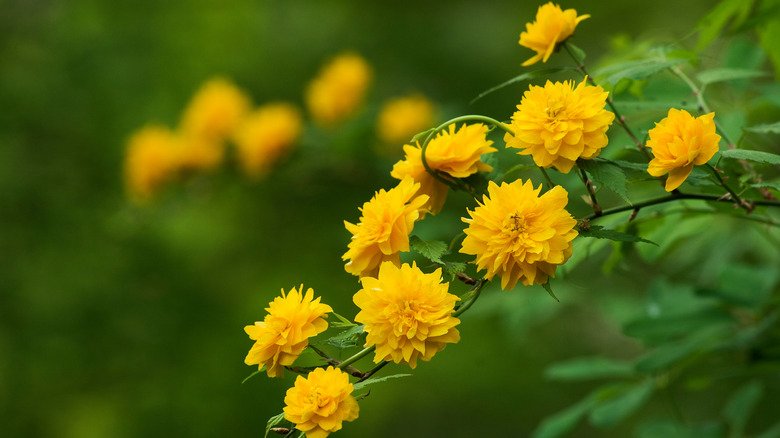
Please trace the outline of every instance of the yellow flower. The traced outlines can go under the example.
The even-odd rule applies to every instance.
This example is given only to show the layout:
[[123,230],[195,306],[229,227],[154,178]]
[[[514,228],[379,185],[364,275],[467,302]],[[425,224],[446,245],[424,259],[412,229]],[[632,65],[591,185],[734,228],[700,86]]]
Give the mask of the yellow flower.
[[357,225],[345,221],[345,227],[352,235],[347,251],[341,258],[350,261],[344,266],[347,272],[362,277],[375,275],[382,261],[393,261],[396,265],[400,264],[400,251],[409,251],[409,235],[413,229],[414,223],[420,215],[418,210],[427,202],[428,197],[424,195],[416,196],[419,185],[410,178],[405,178],[394,188],[388,191],[382,189],[360,208],[362,215]]
[[694,165],[701,165],[710,160],[719,149],[720,135],[716,134],[716,127],[714,121],[714,112],[695,118],[685,110],[678,110],[673,108],[668,111],[668,116],[649,131],[649,139],[646,147],[651,148],[654,158],[649,162],[648,173],[653,176],[661,176],[668,173],[665,187],[665,191],[671,191],[679,187],[692,171]]
[[221,141],[227,137],[250,109],[250,99],[231,82],[222,78],[214,78],[202,85],[190,102],[184,112],[181,123],[181,131],[186,136],[193,136],[216,142]]
[[599,86],[587,85],[587,78],[574,89],[574,82],[554,83],[547,81],[544,87],[532,86],[525,92],[517,111],[513,115],[510,127],[514,132],[514,136],[507,133],[504,138],[508,146],[520,149],[519,155],[531,155],[536,165],[547,168],[554,166],[563,173],[568,173],[578,158],[589,159],[596,157],[609,140],[605,133],[614,120],[614,114],[604,109],[608,94]]
[[371,78],[371,71],[369,66],[363,58],[353,53],[345,53],[335,58],[320,71],[318,75],[309,85],[306,91],[305,100],[309,111],[313,119],[319,124],[328,127],[339,123],[353,114],[362,102]]
[[326,330],[328,325],[324,318],[326,313],[332,312],[332,307],[320,303],[320,298],[313,299],[313,289],[309,288],[303,295],[303,285],[298,289],[293,288],[287,295],[283,289],[281,297],[276,297],[266,310],[268,313],[262,322],[257,322],[253,325],[245,326],[245,331],[251,339],[256,341],[245,358],[245,362],[248,366],[257,364],[259,369],[265,364],[268,377],[283,376],[283,367],[292,365],[295,360],[308,345],[308,339]]
[[285,418],[296,425],[297,429],[303,431],[307,438],[323,438],[341,429],[343,421],[353,421],[359,416],[359,404],[351,394],[354,388],[349,381],[349,376],[339,369],[330,366],[326,369],[318,368],[309,373],[307,377],[297,376],[294,386],[288,389],[284,400],[285,404],[284,410]]
[[179,165],[182,170],[187,171],[206,171],[214,169],[221,164],[224,154],[224,147],[221,142],[216,141],[193,135],[182,136],[179,145]]
[[377,278],[366,277],[361,279],[363,288],[354,295],[353,301],[362,310],[354,317],[357,322],[365,324],[364,330],[368,333],[365,347],[376,345],[374,362],[378,363],[383,360],[406,363],[414,370],[418,358],[428,362],[438,351],[444,350],[447,343],[457,343],[460,339],[459,331],[455,327],[461,321],[451,315],[458,297],[448,293],[448,283],[441,283],[441,267],[430,274],[425,274],[415,265],[404,264],[399,268],[388,261],[381,265]]
[[[464,124],[456,133],[454,124],[448,125],[449,131],[442,131],[428,143],[426,150],[426,160],[431,169],[446,173],[455,178],[465,178],[479,171],[491,171],[492,167],[481,161],[481,155],[497,151],[490,145],[494,142],[485,139],[488,129],[486,125],[479,123],[470,125]],[[390,175],[398,179],[410,176],[421,185],[418,194],[424,194],[429,196],[429,200],[422,208],[435,214],[440,211],[446,199],[447,193],[447,186],[433,178],[425,169],[422,163],[421,148],[419,143],[415,146],[407,145],[403,147],[406,154],[405,159],[395,163]]]
[[479,270],[487,269],[486,278],[491,279],[496,275],[501,275],[501,289],[513,289],[519,280],[525,285],[544,284],[550,277],[554,277],[557,266],[563,264],[572,254],[572,241],[578,234],[574,228],[576,221],[564,208],[568,202],[567,193],[560,185],[539,196],[541,185],[535,190],[530,180],[517,180],[509,184],[503,182],[500,187],[491,181],[488,188],[488,195],[483,198],[483,203],[469,213],[471,218],[462,218],[468,225],[460,253],[475,255]]
[[179,140],[168,128],[159,126],[148,126],[133,134],[127,144],[124,166],[125,185],[129,194],[135,201],[144,202],[148,200],[159,190],[161,186],[175,175],[178,169],[178,148]]
[[265,175],[269,169],[292,145],[300,135],[302,128],[302,120],[299,110],[292,105],[285,103],[270,103],[259,108],[247,117],[239,127],[235,135],[235,143],[237,148],[239,161],[245,173],[251,177],[257,178]]
[[537,52],[537,54],[524,62],[523,66],[531,65],[539,61],[546,62],[549,58],[557,45],[571,36],[579,23],[591,15],[583,15],[578,17],[575,9],[562,10],[560,6],[550,2],[539,7],[534,23],[526,23],[526,31],[521,33],[519,44]]
[[406,142],[416,134],[429,128],[434,122],[434,108],[430,101],[420,94],[390,100],[383,105],[378,118],[378,135],[383,142],[391,144]]

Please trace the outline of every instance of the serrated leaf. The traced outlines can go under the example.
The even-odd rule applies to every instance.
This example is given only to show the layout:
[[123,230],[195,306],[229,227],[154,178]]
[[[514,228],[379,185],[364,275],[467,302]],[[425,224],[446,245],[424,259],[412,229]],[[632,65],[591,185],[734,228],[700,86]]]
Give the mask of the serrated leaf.
[[778,155],[766,152],[740,149],[729,149],[722,152],[721,155],[725,158],[745,160],[776,165],[780,165],[780,155]]
[[269,433],[272,428],[284,423],[288,423],[291,425],[293,424],[289,422],[285,419],[285,415],[286,414],[282,413],[277,415],[270,418],[267,423],[264,437],[267,438]]
[[336,317],[339,321],[337,322],[332,322],[334,321],[329,322],[329,326],[336,328],[342,328],[353,327],[357,325],[344,317],[334,312],[330,312],[330,314]]
[[639,373],[650,373],[662,370],[686,358],[695,353],[712,347],[711,342],[714,339],[723,335],[731,329],[727,326],[718,326],[699,331],[687,338],[678,341],[666,343],[645,355],[637,361],[635,368]]
[[541,77],[546,77],[550,75],[564,71],[576,70],[576,68],[570,67],[557,67],[551,68],[524,73],[508,80],[481,93],[470,102],[471,105],[478,100],[492,93],[517,82],[528,81]]
[[622,390],[615,396],[607,400],[600,403],[591,410],[589,418],[592,424],[599,427],[609,427],[619,422],[643,406],[653,393],[655,388],[654,382],[651,378],[642,381],[624,386]]
[[241,384],[243,384],[256,375],[261,373],[265,371],[266,367],[266,365],[264,365],[252,373],[244,379],[242,380]]
[[717,69],[706,70],[697,74],[697,78],[704,86],[712,83],[735,80],[766,76],[766,72],[754,70],[727,68],[715,68]]
[[556,438],[565,435],[575,428],[577,424],[585,415],[591,407],[595,398],[591,395],[583,399],[577,403],[565,409],[543,419],[541,423],[533,432],[531,438]]
[[466,268],[466,263],[460,262],[446,262],[444,268],[445,274],[453,280],[457,274],[464,272]]
[[367,334],[363,330],[365,326],[363,325],[359,325],[344,331],[326,340],[326,342],[331,345],[341,350],[354,347],[361,346],[364,344],[364,339]]
[[606,67],[597,72],[595,76],[606,76],[606,81],[614,86],[622,79],[639,80],[645,79],[662,71],[681,64],[687,62],[685,59],[659,59],[647,59],[617,63]]
[[589,225],[587,229],[579,228],[579,236],[606,239],[624,242],[643,242],[652,244],[658,247],[658,244],[649,240],[633,235],[624,233],[610,229],[606,229],[602,226],[596,225]]
[[440,241],[431,241],[427,242],[422,240],[416,236],[410,236],[410,245],[411,249],[433,262],[440,264],[445,264],[440,258],[445,254],[449,253],[447,243]]
[[566,381],[575,381],[597,379],[612,377],[628,377],[634,375],[633,365],[622,362],[616,362],[601,356],[583,357],[557,363],[550,366],[545,370],[545,377],[551,380]]
[[357,391],[362,389],[367,386],[372,384],[386,381],[392,379],[400,378],[405,377],[411,376],[414,374],[396,374],[392,375],[386,376],[379,378],[373,379],[369,379],[362,382],[356,383],[353,385],[354,387],[353,391]]
[[740,438],[744,436],[744,431],[748,418],[763,392],[763,385],[757,381],[751,381],[738,389],[732,396],[724,407],[723,415],[730,426],[730,431],[729,436],[732,438]]
[[597,158],[589,160],[578,160],[577,165],[582,169],[589,173],[594,180],[611,190],[619,196],[627,203],[631,205],[627,195],[627,178],[625,172],[616,164],[608,160]]
[[780,134],[780,122],[776,122],[771,124],[762,124],[744,128],[745,131],[757,133],[763,133]]
[[774,189],[772,190],[780,191],[780,183],[774,182],[761,182],[759,183],[755,183],[751,184],[751,187],[758,188],[765,188]]

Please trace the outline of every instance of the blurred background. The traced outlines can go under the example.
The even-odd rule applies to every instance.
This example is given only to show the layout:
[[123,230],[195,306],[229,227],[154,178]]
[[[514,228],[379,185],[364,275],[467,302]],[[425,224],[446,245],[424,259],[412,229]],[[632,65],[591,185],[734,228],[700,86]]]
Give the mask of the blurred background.
[[[371,128],[382,100],[418,91],[436,103],[441,119],[471,112],[507,120],[523,93],[519,85],[469,104],[479,93],[526,70],[519,65],[533,54],[516,43],[527,21],[532,21],[539,3],[516,1],[298,1],[4,0],[0,9],[0,426],[4,437],[168,437],[262,436],[268,418],[282,411],[284,393],[295,378],[242,380],[255,369],[242,363],[251,344],[242,327],[264,317],[266,304],[281,291],[303,283],[341,314],[352,318],[358,309],[350,302],[359,282],[344,270],[341,257],[350,238],[342,222],[359,220],[358,209],[377,189],[393,185],[389,172],[401,149],[378,155]],[[337,434],[342,437],[425,436],[527,436],[544,416],[577,402],[592,386],[545,382],[542,369],[558,360],[590,353],[629,358],[640,350],[602,309],[618,314],[637,303],[636,273],[616,270],[608,277],[596,276],[603,259],[581,262],[555,290],[562,303],[555,303],[540,288],[520,289],[507,293],[491,288],[462,320],[462,341],[417,367],[413,377],[377,384],[361,405],[361,417]],[[125,144],[132,132],[151,121],[173,126],[197,87],[214,75],[229,77],[257,103],[284,99],[302,105],[303,89],[325,61],[346,49],[360,53],[373,66],[374,78],[364,111],[339,134],[310,133],[299,150],[262,181],[250,181],[229,168],[179,185],[148,206],[134,206],[126,197],[121,174]],[[714,3],[708,0],[659,0],[649,4],[619,1],[564,3],[592,16],[578,27],[574,42],[594,57],[645,38],[694,45],[690,30]],[[422,236],[447,239],[458,231],[463,209],[454,208],[418,228]],[[631,422],[604,432],[582,426],[576,436],[628,437]],[[572,202],[574,216],[588,214],[586,204]],[[453,205],[469,205],[466,198],[454,196]],[[404,367],[390,365],[384,372],[406,372]]]

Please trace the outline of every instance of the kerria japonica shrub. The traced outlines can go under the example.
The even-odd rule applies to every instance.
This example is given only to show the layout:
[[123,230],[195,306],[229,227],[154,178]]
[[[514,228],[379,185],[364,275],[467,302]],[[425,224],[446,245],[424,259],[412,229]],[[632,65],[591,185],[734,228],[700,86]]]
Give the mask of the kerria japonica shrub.
[[[389,172],[398,184],[381,188],[356,211],[345,211],[344,274],[357,277],[353,301],[360,311],[350,319],[331,309],[321,286],[284,289],[245,331],[253,343],[244,362],[270,378],[298,375],[280,401],[280,412],[266,421],[266,436],[323,438],[359,419],[360,401],[369,395],[369,385],[409,375],[381,373],[385,366],[416,368],[431,360],[447,360],[442,350],[470,334],[460,318],[488,290],[497,294],[530,294],[545,290],[555,302],[556,279],[592,254],[610,253],[603,265],[604,275],[621,263],[637,271],[638,306],[620,322],[623,333],[642,347],[634,357],[617,359],[601,354],[551,364],[543,377],[555,381],[600,381],[586,397],[572,400],[557,413],[539,420],[533,438],[561,437],[583,427],[608,428],[630,418],[635,437],[779,437],[780,423],[749,421],[751,412],[776,388],[780,361],[780,221],[780,136],[780,87],[771,77],[778,77],[780,24],[772,1],[723,0],[695,26],[693,39],[671,44],[636,41],[625,44],[592,65],[575,42],[578,30],[595,18],[552,3],[542,4],[520,33],[517,64],[522,73],[476,97],[498,92],[516,95],[516,110],[497,119],[486,115],[464,115],[436,124],[436,107],[417,93],[388,101],[378,115],[377,139],[404,152]],[[176,131],[156,124],[136,132],[128,143],[125,171],[128,192],[136,201],[147,202],[161,187],[185,173],[211,170],[224,161],[226,143],[233,143],[238,167],[251,178],[265,177],[296,140],[309,119],[318,129],[335,131],[360,109],[374,72],[359,55],[349,52],[330,61],[304,91],[305,112],[288,103],[269,103],[253,110],[249,98],[225,78],[208,81],[190,102]],[[471,207],[460,212],[459,232],[448,241],[424,240],[415,234],[416,223],[441,219],[451,191],[470,195]],[[718,387],[708,418],[689,417],[674,395],[682,390],[699,393]],[[643,416],[643,406],[664,399],[669,415]],[[686,276],[663,274],[681,268],[692,271]],[[511,430],[491,430],[492,435],[515,436]],[[566,66],[539,67],[554,58]],[[751,232],[750,248],[736,244]],[[387,155],[387,145],[376,152]]]

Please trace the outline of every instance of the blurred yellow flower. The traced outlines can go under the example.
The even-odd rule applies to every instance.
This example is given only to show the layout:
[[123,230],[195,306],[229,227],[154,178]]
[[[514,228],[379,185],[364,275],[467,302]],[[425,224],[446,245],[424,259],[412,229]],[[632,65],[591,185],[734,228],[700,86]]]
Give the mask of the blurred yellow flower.
[[302,118],[299,110],[293,105],[286,103],[270,103],[260,107],[248,116],[238,128],[234,136],[240,164],[245,173],[250,177],[257,178],[264,176],[272,165],[281,158],[299,137],[302,129]]
[[656,124],[655,128],[649,130],[649,139],[646,146],[652,150],[654,157],[649,163],[648,173],[656,177],[668,174],[665,185],[665,190],[670,192],[680,186],[692,171],[694,165],[701,165],[710,160],[719,149],[719,143],[721,136],[716,133],[716,127],[714,121],[714,112],[694,118],[688,111],[671,108],[668,113],[667,117]]
[[181,170],[186,171],[206,171],[214,169],[220,165],[223,159],[224,153],[224,147],[221,142],[216,141],[193,135],[181,136],[179,143],[179,165]]
[[418,358],[428,362],[438,351],[443,350],[447,343],[457,343],[460,339],[459,331],[455,327],[461,321],[451,315],[458,297],[448,292],[449,283],[441,283],[441,267],[428,275],[424,273],[415,265],[404,264],[399,268],[388,261],[381,265],[377,278],[365,277],[361,279],[363,288],[354,295],[353,301],[361,309],[354,321],[364,324],[367,334],[366,347],[376,345],[374,362],[385,360],[407,364],[414,369]]
[[[481,155],[497,151],[491,146],[493,142],[486,139],[488,127],[480,123],[469,125],[464,124],[456,133],[456,125],[452,124],[448,126],[448,131],[442,131],[428,143],[426,150],[426,160],[431,169],[443,172],[455,178],[464,178],[480,171],[491,171],[492,167],[481,161]],[[446,199],[448,191],[446,185],[434,179],[425,169],[422,163],[422,149],[418,142],[417,146],[405,145],[404,150],[406,154],[405,159],[395,163],[390,175],[398,179],[410,176],[421,186],[417,193],[428,195],[429,199],[427,203],[423,205],[423,215],[427,212],[435,214],[440,211]]]
[[288,389],[284,400],[285,404],[284,410],[285,418],[296,425],[297,429],[303,431],[307,438],[325,438],[331,433],[340,430],[344,421],[353,421],[359,416],[359,404],[351,394],[354,388],[349,381],[349,376],[339,369],[330,366],[326,369],[318,368],[309,373],[307,377],[297,376],[293,387]]
[[203,84],[189,103],[183,114],[180,128],[182,133],[187,137],[192,136],[215,142],[222,142],[236,127],[249,110],[251,105],[250,100],[244,93],[231,82],[223,78],[214,78]]
[[420,216],[419,209],[429,200],[427,195],[416,196],[419,186],[412,178],[406,177],[396,187],[387,191],[380,189],[370,201],[362,204],[360,222],[356,225],[345,221],[345,227],[352,235],[347,252],[342,256],[342,260],[349,260],[344,267],[347,272],[362,277],[375,275],[381,263],[385,261],[391,261],[397,265],[401,264],[399,251],[409,251],[409,235],[413,229],[414,223]]
[[591,159],[598,155],[601,149],[607,145],[608,140],[606,132],[614,119],[614,113],[604,109],[608,94],[599,86],[587,85],[587,78],[574,89],[574,81],[556,82],[547,81],[544,87],[532,86],[525,92],[517,111],[513,114],[510,126],[515,136],[507,133],[504,138],[508,147],[521,149],[519,155],[531,155],[536,165],[547,168],[553,166],[564,173],[568,173],[578,158]]
[[432,103],[422,95],[416,94],[410,96],[393,99],[386,102],[381,109],[378,118],[378,136],[383,142],[393,144],[407,142],[416,134],[430,128],[434,121],[434,108]]
[[125,186],[132,199],[142,203],[149,200],[161,187],[164,183],[171,179],[177,173],[179,164],[179,139],[168,128],[160,126],[147,126],[134,133],[129,140],[126,147],[124,165]]
[[353,53],[345,53],[338,56],[322,68],[317,77],[312,80],[305,93],[305,100],[310,114],[314,121],[323,126],[330,127],[343,121],[352,115],[362,102],[372,76],[370,67],[363,58]]
[[257,322],[253,325],[245,326],[245,331],[251,339],[256,341],[246,356],[245,361],[247,365],[257,365],[261,369],[265,364],[268,377],[281,377],[283,373],[283,367],[292,365],[295,360],[308,345],[308,339],[326,330],[329,324],[323,318],[327,317],[326,313],[333,312],[332,307],[320,303],[320,298],[314,299],[312,288],[308,288],[304,296],[302,284],[299,289],[294,288],[286,294],[283,289],[280,297],[276,297],[266,309],[268,313],[262,322]]
[[579,22],[591,16],[589,15],[578,16],[575,9],[562,10],[558,5],[549,2],[538,8],[537,14],[534,22],[526,24],[526,31],[522,32],[520,36],[519,44],[536,52],[537,54],[524,62],[522,66],[532,65],[540,60],[545,63],[549,58],[557,45],[571,36]]
[[469,213],[471,218],[462,218],[468,225],[460,253],[475,255],[479,270],[487,269],[486,278],[491,279],[496,275],[501,276],[501,289],[513,289],[519,280],[525,285],[543,284],[554,275],[557,266],[562,264],[572,255],[573,239],[579,234],[574,228],[576,221],[564,208],[568,201],[566,190],[559,185],[540,196],[541,187],[534,189],[531,181],[517,180],[509,184],[503,183],[499,186],[490,181],[487,194],[483,199],[483,203]]

